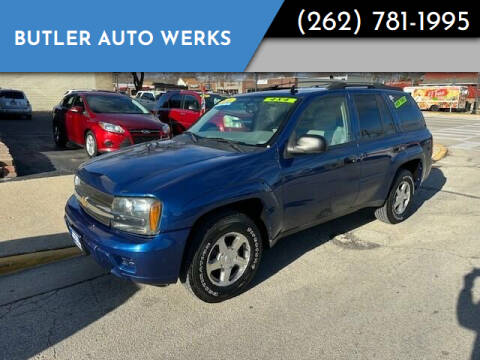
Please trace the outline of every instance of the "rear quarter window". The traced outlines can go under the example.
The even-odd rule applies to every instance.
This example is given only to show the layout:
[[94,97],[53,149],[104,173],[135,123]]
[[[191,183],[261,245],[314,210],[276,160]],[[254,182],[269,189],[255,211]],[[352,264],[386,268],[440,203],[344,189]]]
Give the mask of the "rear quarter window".
[[388,97],[392,103],[393,110],[396,114],[398,119],[399,126],[402,131],[410,131],[425,128],[425,121],[423,116],[418,106],[415,101],[410,95],[406,94],[389,94]]

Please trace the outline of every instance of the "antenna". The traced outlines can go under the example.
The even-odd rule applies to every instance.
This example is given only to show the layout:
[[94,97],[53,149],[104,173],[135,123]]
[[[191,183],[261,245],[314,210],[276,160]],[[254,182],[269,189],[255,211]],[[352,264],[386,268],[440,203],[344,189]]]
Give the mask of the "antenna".
[[293,96],[294,95],[299,92],[298,91],[298,90],[295,85],[292,85],[291,90],[290,88],[290,92]]

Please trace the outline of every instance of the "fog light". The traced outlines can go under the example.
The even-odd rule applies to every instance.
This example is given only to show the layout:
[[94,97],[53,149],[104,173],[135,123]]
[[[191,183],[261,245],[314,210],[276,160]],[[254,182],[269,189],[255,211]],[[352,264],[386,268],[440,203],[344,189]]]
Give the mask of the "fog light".
[[109,140],[108,140],[104,142],[104,145],[108,147],[110,147],[114,144]]

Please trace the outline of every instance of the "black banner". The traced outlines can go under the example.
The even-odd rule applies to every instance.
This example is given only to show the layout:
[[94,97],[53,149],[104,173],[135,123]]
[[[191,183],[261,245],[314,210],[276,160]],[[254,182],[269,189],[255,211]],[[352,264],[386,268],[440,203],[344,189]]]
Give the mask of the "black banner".
[[386,37],[390,38],[413,37],[435,37],[439,38],[456,37],[480,37],[479,20],[478,12],[474,12],[474,2],[468,1],[462,1],[455,3],[438,1],[435,5],[427,2],[405,3],[400,2],[393,4],[383,1],[376,1],[354,5],[330,5],[332,2],[285,0],[265,36],[270,38],[335,37]]

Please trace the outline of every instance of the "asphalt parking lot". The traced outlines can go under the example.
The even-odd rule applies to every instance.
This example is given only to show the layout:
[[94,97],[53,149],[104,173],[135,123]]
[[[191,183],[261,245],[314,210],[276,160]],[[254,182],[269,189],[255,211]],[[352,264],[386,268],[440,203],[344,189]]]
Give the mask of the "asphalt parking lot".
[[[393,226],[376,221],[371,211],[367,209],[283,239],[277,246],[266,252],[255,281],[249,290],[235,298],[220,304],[205,304],[194,298],[179,284],[163,288],[132,284],[102,273],[87,257],[76,258],[0,278],[0,325],[0,359],[86,359],[136,358],[149,359],[219,358],[226,359],[291,358],[314,359],[479,359],[480,354],[480,250],[478,243],[480,208],[480,159],[475,148],[461,149],[451,140],[448,157],[436,163],[429,178],[416,195],[413,215],[403,223]],[[91,279],[41,292],[47,283],[89,272]],[[53,156],[56,150],[39,151],[66,172],[69,168]],[[46,136],[27,148],[39,148],[51,142]],[[434,134],[440,126],[429,119],[428,123]],[[35,294],[25,292],[33,286],[39,291]],[[14,301],[8,300],[12,291],[16,292]],[[458,126],[470,125],[459,121]]]
[[54,144],[52,132],[52,114],[47,112],[33,114],[32,121],[19,118],[0,118],[0,141],[4,142],[9,148],[15,163],[18,176],[23,177],[35,177],[61,175],[73,173],[80,164],[88,159],[84,150],[76,146],[69,144],[66,149],[58,149]]

